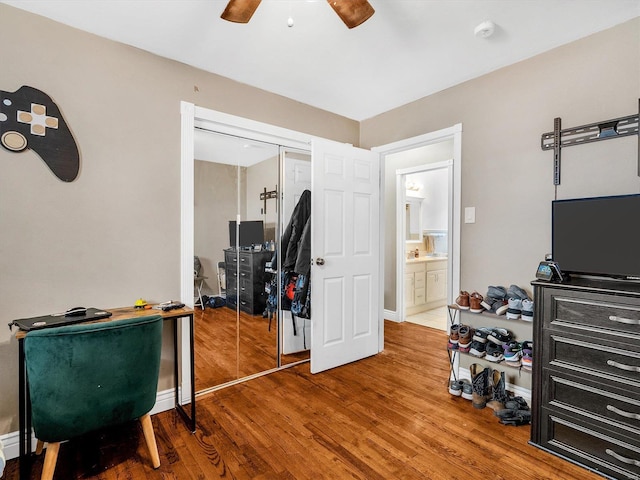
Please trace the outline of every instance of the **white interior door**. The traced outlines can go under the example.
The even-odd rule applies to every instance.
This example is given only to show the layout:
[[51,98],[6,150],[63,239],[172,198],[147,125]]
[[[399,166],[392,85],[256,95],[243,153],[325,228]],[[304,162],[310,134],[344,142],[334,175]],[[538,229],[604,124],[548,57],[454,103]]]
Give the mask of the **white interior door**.
[[379,350],[380,282],[380,244],[379,211],[380,205],[379,154],[334,142],[314,139],[312,143],[312,223],[311,318],[311,372],[316,373],[376,354]]

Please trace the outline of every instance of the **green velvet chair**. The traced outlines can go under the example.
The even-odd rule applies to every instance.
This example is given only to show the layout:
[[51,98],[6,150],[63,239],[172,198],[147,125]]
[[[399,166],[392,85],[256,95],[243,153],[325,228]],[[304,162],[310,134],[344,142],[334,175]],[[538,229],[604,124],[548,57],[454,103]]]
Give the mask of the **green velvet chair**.
[[49,480],[53,478],[60,442],[94,431],[140,419],[154,469],[161,465],[149,412],[154,406],[156,399],[162,339],[162,318],[157,315],[97,323],[73,325],[32,331],[27,334],[24,341],[26,368],[32,408],[32,423],[38,443],[36,453],[41,453],[44,442],[48,443],[41,480]]

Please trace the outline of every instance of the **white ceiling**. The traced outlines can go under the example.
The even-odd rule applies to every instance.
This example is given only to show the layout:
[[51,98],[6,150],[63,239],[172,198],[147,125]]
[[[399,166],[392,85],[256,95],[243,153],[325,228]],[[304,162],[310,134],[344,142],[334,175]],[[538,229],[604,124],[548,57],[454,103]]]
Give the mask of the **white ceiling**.
[[243,167],[249,167],[268,159],[279,155],[279,149],[277,145],[220,134],[209,130],[205,128],[196,128],[194,132],[194,159],[199,160],[238,166]]
[[[369,0],[376,12],[367,22],[351,30],[346,27],[325,0],[263,0],[249,24],[235,24],[219,19],[227,0],[0,0],[4,3],[45,16],[63,23],[191,65],[359,121],[617,24],[640,15],[640,0]],[[496,34],[487,39],[474,37],[474,27],[487,19],[497,24]],[[296,24],[290,28],[286,25],[290,14]]]

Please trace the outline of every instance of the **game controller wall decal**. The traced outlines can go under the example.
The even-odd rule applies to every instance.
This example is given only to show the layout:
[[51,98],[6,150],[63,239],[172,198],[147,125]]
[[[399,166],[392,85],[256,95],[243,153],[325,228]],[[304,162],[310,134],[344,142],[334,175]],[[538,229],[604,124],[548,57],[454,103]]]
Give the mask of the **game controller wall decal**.
[[38,154],[56,176],[62,181],[71,182],[77,177],[79,170],[79,152],[72,134],[55,102],[45,93],[35,88],[27,86],[23,86],[13,93],[0,90],[0,144],[7,150],[13,152],[20,152],[29,149]]

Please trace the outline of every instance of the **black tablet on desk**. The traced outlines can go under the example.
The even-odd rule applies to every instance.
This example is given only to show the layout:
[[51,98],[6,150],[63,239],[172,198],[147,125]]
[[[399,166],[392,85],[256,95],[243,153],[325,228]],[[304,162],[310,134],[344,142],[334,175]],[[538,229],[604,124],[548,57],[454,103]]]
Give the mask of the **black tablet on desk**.
[[74,315],[56,314],[15,320],[8,324],[10,327],[17,326],[20,330],[29,331],[37,329],[55,327],[78,323],[91,321],[109,317],[113,314],[104,310],[93,308],[87,308],[85,312],[81,315]]

